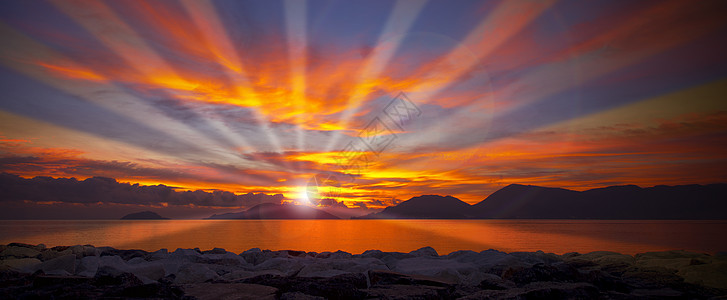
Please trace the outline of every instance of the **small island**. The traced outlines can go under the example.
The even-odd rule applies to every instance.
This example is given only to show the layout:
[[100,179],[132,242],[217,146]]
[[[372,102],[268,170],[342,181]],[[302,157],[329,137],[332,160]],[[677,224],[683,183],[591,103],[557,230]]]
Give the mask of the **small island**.
[[128,214],[122,217],[121,220],[166,220],[171,219],[163,217],[156,213],[151,211],[142,211],[144,212],[140,212]]

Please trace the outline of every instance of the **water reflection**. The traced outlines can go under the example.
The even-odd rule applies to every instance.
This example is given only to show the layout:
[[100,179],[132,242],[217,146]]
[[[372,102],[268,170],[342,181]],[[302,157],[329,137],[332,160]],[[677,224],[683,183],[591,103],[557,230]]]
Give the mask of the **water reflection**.
[[234,252],[240,252],[254,247],[273,250],[290,249],[321,252],[341,250],[353,253],[360,253],[369,249],[407,252],[429,245],[442,254],[464,249],[478,251],[493,249],[510,252],[541,250],[560,254],[573,251],[582,252],[605,250],[632,254],[638,252],[681,249],[703,252],[727,251],[727,243],[719,238],[727,231],[727,221],[632,221],[534,220],[197,220],[131,221],[103,220],[99,221],[0,221],[0,243],[21,242],[34,244],[43,243],[49,246],[83,244],[148,250],[186,248],[210,249],[218,246]]

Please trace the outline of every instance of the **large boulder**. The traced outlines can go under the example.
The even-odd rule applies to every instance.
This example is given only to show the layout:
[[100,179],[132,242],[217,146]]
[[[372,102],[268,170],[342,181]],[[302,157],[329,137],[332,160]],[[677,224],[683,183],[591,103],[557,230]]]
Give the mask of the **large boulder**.
[[535,282],[522,287],[504,290],[485,290],[467,295],[458,299],[594,299],[599,297],[599,290],[594,286],[587,283],[544,282]]
[[[243,257],[231,252],[225,252],[223,253],[208,253],[203,255],[203,258],[210,263],[215,264],[223,265],[240,267],[245,266],[250,266]],[[219,249],[218,247],[214,249]]]
[[45,274],[50,275],[70,275],[75,273],[76,259],[76,255],[71,254],[52,259],[41,263],[38,267],[38,269],[42,270]]
[[423,256],[399,260],[391,271],[400,272],[398,273],[421,275],[433,277],[449,282],[473,285],[478,284],[481,280],[480,272],[477,267],[471,264],[461,263],[457,261],[438,257],[431,257]]
[[94,277],[99,267],[100,259],[98,256],[88,256],[78,260],[76,267],[76,275],[80,276],[89,277]]
[[37,258],[41,252],[33,248],[24,247],[16,246],[9,246],[0,253],[0,258]]
[[428,256],[435,257],[439,256],[436,250],[431,247],[424,247],[417,250],[410,252],[410,254],[416,257]]
[[207,267],[205,264],[194,263],[191,263],[180,266],[178,270],[174,275],[175,275],[174,283],[178,284],[195,283],[201,283],[213,280],[218,278],[219,276],[216,272]]
[[13,270],[24,273],[30,273],[34,272],[41,263],[41,261],[36,258],[7,258],[0,261],[0,270],[7,269]]
[[262,263],[255,266],[251,269],[258,271],[265,270],[277,270],[288,276],[296,274],[304,267],[303,260],[295,258],[274,258],[266,260]]
[[190,284],[183,286],[185,296],[189,296],[199,300],[218,299],[259,299],[263,300],[268,299],[272,300],[276,299],[277,289],[273,287],[255,284],[239,283],[199,283],[195,284]]
[[722,289],[727,291],[727,260],[720,260],[709,264],[696,264],[690,265],[680,268],[677,274],[683,278],[685,282],[716,288]]

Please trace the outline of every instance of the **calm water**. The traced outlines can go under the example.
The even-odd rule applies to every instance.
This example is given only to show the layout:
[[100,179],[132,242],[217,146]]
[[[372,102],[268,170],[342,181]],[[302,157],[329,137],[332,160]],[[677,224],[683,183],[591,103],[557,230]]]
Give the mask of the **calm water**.
[[341,250],[358,254],[369,249],[408,252],[424,246],[431,246],[441,254],[464,249],[477,251],[495,249],[508,252],[541,250],[560,254],[574,251],[582,253],[599,250],[608,250],[631,254],[649,251],[680,249],[712,253],[727,250],[727,221],[628,221],[558,220],[155,220],[151,221],[87,220],[75,221],[55,220],[39,221],[0,221],[0,243],[21,242],[33,244],[43,243],[48,246],[86,244],[152,251],[162,248],[173,250],[177,248],[199,248],[203,250],[220,247],[237,253],[255,247],[274,250],[290,249],[321,252]]

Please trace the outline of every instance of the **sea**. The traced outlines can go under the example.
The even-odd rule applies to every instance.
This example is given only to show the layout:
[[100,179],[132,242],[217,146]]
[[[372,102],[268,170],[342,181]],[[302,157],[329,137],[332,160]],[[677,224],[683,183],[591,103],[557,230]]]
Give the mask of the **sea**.
[[79,245],[109,246],[120,249],[138,249],[153,251],[164,248],[173,251],[178,248],[198,248],[202,250],[221,248],[237,253],[253,248],[276,250],[298,250],[319,252],[340,250],[356,254],[372,249],[387,251],[409,252],[427,246],[433,247],[441,256],[459,250],[481,251],[491,249],[507,252],[534,251],[561,254],[572,252],[610,251],[631,254],[653,251],[682,250],[713,254],[727,250],[727,220],[712,221],[658,220],[22,220],[0,221],[0,244],[18,242],[32,244],[44,244],[49,247],[61,245]]

